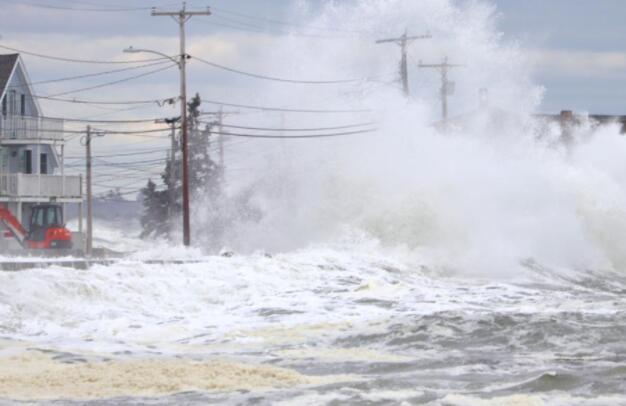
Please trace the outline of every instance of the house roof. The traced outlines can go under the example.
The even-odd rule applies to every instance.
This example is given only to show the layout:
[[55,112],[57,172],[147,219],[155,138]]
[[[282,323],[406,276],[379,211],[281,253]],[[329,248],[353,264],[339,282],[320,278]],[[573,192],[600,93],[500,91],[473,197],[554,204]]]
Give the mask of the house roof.
[[4,91],[7,85],[19,57],[19,54],[7,54],[3,55],[0,55],[0,96]]

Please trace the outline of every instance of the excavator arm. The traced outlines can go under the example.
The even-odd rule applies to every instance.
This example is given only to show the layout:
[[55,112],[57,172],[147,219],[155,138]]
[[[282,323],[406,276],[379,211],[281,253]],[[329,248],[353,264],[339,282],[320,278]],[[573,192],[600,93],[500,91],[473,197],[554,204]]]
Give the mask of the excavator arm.
[[0,205],[0,220],[5,226],[12,234],[17,241],[24,247],[26,246],[26,242],[28,234],[17,218],[3,205]]

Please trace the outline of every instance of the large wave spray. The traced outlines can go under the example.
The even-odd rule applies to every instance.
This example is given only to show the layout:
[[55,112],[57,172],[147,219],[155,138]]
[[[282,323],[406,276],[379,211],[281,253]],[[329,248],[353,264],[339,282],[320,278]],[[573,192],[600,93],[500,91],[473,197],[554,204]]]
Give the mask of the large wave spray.
[[[540,104],[542,89],[532,83],[532,65],[517,46],[504,43],[496,28],[497,10],[485,2],[473,1],[460,4],[446,0],[370,0],[327,4],[321,12],[301,6],[296,12],[311,13],[310,26],[343,27],[338,39],[287,38],[268,55],[268,70],[286,77],[320,78],[365,77],[359,85],[295,87],[271,83],[257,92],[256,101],[268,105],[337,108],[352,107],[370,109],[372,113],[265,116],[266,123],[297,127],[375,120],[379,129],[373,134],[322,140],[251,141],[239,148],[249,152],[242,161],[254,173],[231,171],[229,180],[233,189],[250,189],[252,205],[260,209],[261,217],[228,225],[222,244],[240,250],[287,250],[312,244],[374,239],[386,247],[402,247],[426,256],[433,266],[506,273],[528,258],[553,266],[581,268],[623,267],[625,259],[614,237],[626,234],[624,182],[626,144],[615,128],[579,131],[572,146],[559,144],[557,128],[539,137],[529,116]],[[457,91],[451,98],[452,116],[464,116],[454,132],[440,133],[433,124],[439,121],[438,72],[416,69],[416,59],[439,63],[445,56],[465,66],[451,72]],[[414,43],[409,51],[412,98],[406,100],[395,83],[398,47],[376,45],[374,39],[398,35],[407,26],[410,33],[431,32],[434,39]],[[488,107],[478,109],[479,90],[489,89]],[[209,214],[199,211],[200,220]]]

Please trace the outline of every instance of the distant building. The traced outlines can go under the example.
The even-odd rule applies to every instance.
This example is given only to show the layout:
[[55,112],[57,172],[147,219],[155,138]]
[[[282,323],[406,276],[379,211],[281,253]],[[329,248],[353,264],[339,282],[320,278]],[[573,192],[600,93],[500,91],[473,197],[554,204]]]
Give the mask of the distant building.
[[22,224],[28,224],[31,208],[34,204],[52,202],[82,204],[83,199],[81,177],[64,175],[62,151],[64,142],[64,120],[44,118],[38,102],[34,97],[29,77],[19,54],[0,55],[0,102],[1,106],[0,123],[0,204],[6,206]]

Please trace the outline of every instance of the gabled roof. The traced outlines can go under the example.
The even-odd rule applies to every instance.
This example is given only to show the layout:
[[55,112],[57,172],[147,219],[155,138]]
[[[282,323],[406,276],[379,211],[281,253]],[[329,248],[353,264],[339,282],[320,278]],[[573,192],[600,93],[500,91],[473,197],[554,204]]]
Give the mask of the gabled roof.
[[19,59],[19,54],[7,54],[5,55],[0,55],[0,95],[4,94],[6,86],[7,86],[12,74]]
[[33,99],[37,112],[37,116],[41,115],[41,109],[37,98],[33,94],[31,83],[28,73],[19,54],[7,54],[3,55],[0,55],[0,101],[4,96],[8,89],[8,85],[11,80],[12,76],[19,72],[25,84],[22,90],[23,92],[25,87]]

